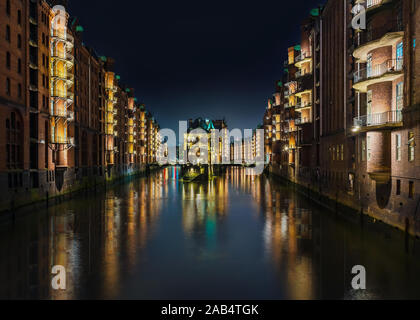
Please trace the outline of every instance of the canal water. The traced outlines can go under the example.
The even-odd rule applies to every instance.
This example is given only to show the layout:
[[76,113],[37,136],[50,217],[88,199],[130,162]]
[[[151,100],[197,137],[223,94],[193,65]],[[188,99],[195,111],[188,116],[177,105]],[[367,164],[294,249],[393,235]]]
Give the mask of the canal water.
[[[250,299],[361,299],[420,298],[420,259],[405,253],[401,235],[398,231],[376,232],[318,207],[289,187],[264,177],[247,176],[243,168],[230,168],[225,176],[209,182],[184,184],[179,181],[179,169],[174,167],[162,170],[146,178],[140,178],[104,191],[90,192],[55,205],[18,216],[15,221],[0,226],[0,299],[9,299]],[[66,290],[56,291],[51,288],[51,269],[55,264],[66,267]],[[366,268],[367,289],[359,292],[352,289],[352,267],[360,264]]]

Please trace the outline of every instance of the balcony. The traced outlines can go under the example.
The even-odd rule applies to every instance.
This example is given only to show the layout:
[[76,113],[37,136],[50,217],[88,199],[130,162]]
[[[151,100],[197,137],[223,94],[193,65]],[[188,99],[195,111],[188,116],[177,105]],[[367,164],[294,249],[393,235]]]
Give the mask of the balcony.
[[303,52],[301,54],[296,57],[295,58],[295,65],[297,68],[301,68],[303,64],[307,63],[312,61],[312,58],[311,53]]
[[307,102],[303,103],[297,103],[295,107],[295,110],[310,109],[312,107],[312,103],[310,102]]
[[51,143],[54,144],[66,145],[70,146],[74,146],[74,138],[64,137],[60,137],[56,136],[51,139]]
[[391,46],[402,40],[404,35],[404,29],[402,23],[398,20],[393,20],[384,25],[378,28],[371,28],[366,31],[360,32],[356,38],[355,51],[354,49],[353,56],[360,62],[364,62],[367,60],[367,56],[369,52],[375,49],[387,46]]
[[403,117],[402,116],[402,111],[393,110],[395,111],[391,111],[380,113],[376,113],[368,115],[358,117],[354,119],[354,127],[353,132],[363,132],[379,130],[383,129],[399,127],[402,126]]
[[56,90],[52,90],[51,97],[54,98],[59,98],[64,100],[67,99],[67,91],[63,90],[59,90],[55,89]]
[[51,75],[52,79],[57,80],[65,81],[68,85],[72,85],[74,82],[74,76],[73,74],[57,70],[58,69],[52,68],[51,71]]
[[367,0],[366,7],[368,9],[372,7],[380,5],[383,1],[384,0]]
[[354,73],[354,82],[353,89],[363,92],[367,92],[367,87],[373,84],[388,81],[393,81],[402,75],[403,65],[403,59],[391,59],[381,64],[375,65],[370,68],[366,68],[361,70]]
[[63,108],[57,108],[54,110],[53,108],[51,111],[51,116],[61,118],[67,119],[65,120],[69,121],[74,121],[74,112],[72,111],[67,110]]

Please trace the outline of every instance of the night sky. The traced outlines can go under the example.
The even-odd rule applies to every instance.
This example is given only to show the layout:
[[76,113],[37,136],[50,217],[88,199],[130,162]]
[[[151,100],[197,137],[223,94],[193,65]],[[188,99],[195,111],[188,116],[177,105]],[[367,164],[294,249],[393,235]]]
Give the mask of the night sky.
[[226,119],[230,128],[254,128],[261,123],[267,100],[273,93],[276,81],[281,77],[288,47],[300,43],[300,22],[309,15],[310,10],[322,4],[323,0],[267,1],[197,1],[69,0],[69,14],[77,17],[84,30],[83,40],[87,46],[94,48],[98,54],[112,57],[116,60],[115,71],[121,78],[121,83],[135,89],[138,100],[145,103],[163,128],[177,129],[179,120],[199,117],[215,119]]

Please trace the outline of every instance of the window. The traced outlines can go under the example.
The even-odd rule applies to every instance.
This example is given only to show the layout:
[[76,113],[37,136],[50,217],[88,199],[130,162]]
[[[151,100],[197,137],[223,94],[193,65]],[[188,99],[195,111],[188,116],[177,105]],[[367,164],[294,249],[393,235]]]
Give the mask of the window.
[[367,68],[366,66],[367,72],[367,77],[371,77],[372,75],[372,54],[369,54],[367,57]]
[[6,66],[9,70],[11,67],[11,56],[10,52],[7,52],[6,55]]
[[341,145],[341,160],[344,161],[344,145]]
[[20,34],[18,34],[17,41],[17,46],[20,50],[22,47],[22,39]]
[[396,134],[396,152],[396,161],[401,161],[402,154],[401,145],[402,141],[401,136],[400,134]]
[[367,138],[367,160],[370,161],[372,157],[371,150],[371,138],[369,135]]
[[8,24],[6,27],[6,42],[7,40],[10,44],[11,38],[11,34],[10,27]]
[[415,141],[414,132],[409,132],[408,135],[408,160],[411,162],[415,160]]
[[22,168],[22,147],[21,149],[22,144],[21,125],[19,115],[17,120],[16,113],[12,112],[10,116],[10,119],[6,119],[7,142],[6,146],[6,150],[7,156],[6,155],[7,162],[7,166],[11,169],[15,169]]
[[21,25],[21,10],[18,10],[18,13],[17,18],[18,16],[17,20],[19,25]]
[[9,17],[11,13],[11,9],[10,0],[7,0],[6,3],[6,12]]
[[396,55],[397,61],[399,61],[403,59],[403,42],[399,42],[396,47]]
[[22,66],[21,59],[18,59],[18,73],[21,74],[22,72]]
[[367,152],[366,143],[366,139],[362,139],[361,146],[361,161],[366,161],[366,150]]
[[6,91],[7,95],[9,95],[10,97],[11,93],[11,83],[9,78],[7,78],[6,81]]
[[396,183],[396,195],[401,195],[401,180],[397,180]]
[[410,199],[414,199],[414,183],[415,182],[411,181],[409,183],[409,197]]
[[403,108],[403,90],[404,84],[405,83],[401,82],[397,84],[396,89],[396,109],[397,111],[401,111]]

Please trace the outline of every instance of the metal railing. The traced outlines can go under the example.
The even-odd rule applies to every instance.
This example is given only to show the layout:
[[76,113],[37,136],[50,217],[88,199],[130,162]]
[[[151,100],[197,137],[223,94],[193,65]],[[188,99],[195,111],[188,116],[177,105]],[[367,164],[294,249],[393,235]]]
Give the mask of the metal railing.
[[64,137],[56,137],[58,136],[51,138],[51,143],[54,144],[62,144],[67,145],[74,146],[74,138]]
[[305,108],[313,106],[312,105],[312,103],[310,102],[306,102],[304,103],[298,103],[295,105],[295,109]]
[[308,58],[311,58],[311,53],[309,52],[302,52],[301,54],[295,57],[295,63],[296,63],[300,61],[304,60]]
[[311,123],[311,122],[310,118],[306,117],[301,118],[295,119],[295,125],[300,125],[304,124]]
[[384,63],[375,65],[370,68],[366,68],[358,71],[354,73],[354,83],[358,83],[359,82],[364,81],[370,78],[379,77],[387,73],[392,72],[397,72],[402,70],[403,68],[403,60],[402,58],[400,59],[393,59],[385,61]]
[[400,123],[403,119],[401,110],[395,110],[393,111],[389,111],[381,113],[376,113],[358,117],[357,116],[354,120],[354,126],[359,128],[361,127],[378,126],[388,124]]
[[367,0],[367,2],[366,7],[368,8],[381,4],[383,0]]

